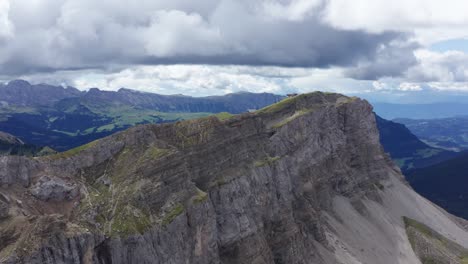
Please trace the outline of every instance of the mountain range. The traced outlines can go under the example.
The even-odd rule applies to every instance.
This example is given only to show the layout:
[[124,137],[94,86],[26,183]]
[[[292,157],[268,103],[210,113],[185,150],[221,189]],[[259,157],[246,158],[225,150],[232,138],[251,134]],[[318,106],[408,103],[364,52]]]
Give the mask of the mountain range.
[[289,98],[254,112],[237,115],[212,116],[166,124],[141,125],[62,153],[35,158],[20,156],[0,157],[0,260],[4,263],[100,263],[104,264],[137,263],[318,263],[322,264],[349,263],[463,263],[467,261],[468,241],[467,222],[454,217],[420,196],[407,185],[399,169],[384,151],[380,143],[376,120],[371,106],[361,99],[334,94],[316,92]]
[[[288,97],[269,94],[241,93],[200,98],[177,95],[171,96],[140,92],[123,88],[116,92],[93,89],[86,91],[43,84],[33,85],[18,79],[0,87],[0,129],[16,135],[0,132],[0,155],[36,156],[33,161],[24,157],[3,157],[4,177],[0,189],[0,242],[9,243],[8,250],[0,248],[0,257],[14,249],[15,253],[7,258],[14,263],[27,259],[27,263],[55,263],[54,258],[62,258],[63,263],[78,263],[83,261],[83,256],[67,259],[67,254],[79,256],[83,238],[83,230],[88,230],[86,234],[110,239],[91,241],[85,243],[97,243],[91,261],[97,263],[139,263],[155,256],[145,251],[143,256],[120,256],[114,247],[115,241],[137,236],[149,238],[146,232],[158,227],[163,229],[196,201],[201,203],[212,195],[212,185],[222,186],[235,181],[232,177],[190,176],[195,185],[195,195],[186,200],[191,194],[169,194],[180,198],[148,213],[148,202],[157,198],[147,198],[143,201],[131,199],[129,203],[123,201],[118,192],[130,196],[147,191],[136,187],[129,191],[126,186],[139,186],[142,180],[151,186],[156,183],[139,174],[156,173],[145,168],[170,154],[193,150],[190,146],[194,144],[199,148],[210,147],[211,135],[221,125],[230,124],[221,131],[240,130],[234,138],[242,144],[253,144],[264,151],[264,157],[254,161],[254,166],[260,168],[267,167],[277,175],[276,163],[291,154],[275,154],[285,142],[256,142],[265,133],[269,134],[296,123],[283,138],[310,137],[310,125],[329,132],[314,130],[319,138],[333,138],[333,135],[324,136],[339,128],[329,129],[330,122],[345,122],[341,130],[347,135],[348,116],[356,115],[354,122],[363,122],[360,116],[373,108],[357,113],[347,107],[361,100],[335,94],[317,93]],[[457,216],[468,217],[464,212],[463,172],[459,168],[466,160],[465,154],[453,151],[442,144],[435,144],[447,133],[460,134],[463,130],[462,118],[419,120],[399,119],[390,121],[373,114],[374,120],[367,124],[377,129],[379,142],[390,156],[385,157],[388,169],[398,172],[389,159],[391,157],[405,174],[412,187],[425,197]],[[398,187],[398,192],[409,192],[406,198],[418,201],[416,206],[428,207],[412,216],[404,208],[395,221],[395,215],[386,215],[394,225],[402,223],[414,253],[421,259],[445,260],[447,256],[463,259],[465,248],[447,232],[422,217],[433,206],[415,198],[411,190]],[[360,214],[362,205],[355,207],[355,202],[385,193],[388,186],[380,181],[358,185],[349,190],[341,190],[341,182],[360,181],[352,176],[341,177],[337,171],[323,177],[326,186],[331,183],[333,190],[325,196],[344,196]],[[28,217],[34,215],[46,222],[65,224],[66,228],[51,232],[56,235],[73,226],[80,230],[72,240],[80,246],[68,252],[56,241],[51,241],[38,234],[14,212],[20,209]],[[323,247],[323,236],[334,235],[338,241],[347,245],[356,241],[329,230],[313,237]],[[245,131],[240,128],[252,123],[251,119],[256,120],[260,135],[252,134],[253,139],[243,138]],[[250,263],[251,259],[225,257],[221,247],[218,257],[222,263]],[[39,236],[39,240],[25,246],[20,228],[28,229],[33,236]],[[11,202],[11,197],[22,198],[33,195],[25,209]],[[23,180],[20,194],[1,191],[3,187],[18,185],[17,179]],[[435,241],[445,241],[441,257],[438,250],[425,250]],[[354,156],[350,150],[349,166],[368,166],[366,162],[352,161],[362,155]],[[327,113],[318,120],[297,123],[316,112]],[[221,168],[220,175],[230,175],[231,170],[246,171],[230,163],[227,169]],[[112,136],[107,136],[136,125],[159,122],[160,126],[140,126]],[[276,253],[277,247],[273,245],[270,249],[276,262],[276,254],[287,254],[277,259],[295,259],[286,253]],[[332,262],[316,259],[317,263],[333,263],[344,256],[328,254]],[[72,202],[81,204],[65,211],[56,207]],[[248,148],[240,151],[251,158],[260,154]],[[216,143],[221,145],[220,157],[233,143]],[[19,246],[38,251],[29,255],[18,250]],[[49,230],[33,220],[40,232],[50,235]],[[459,124],[449,132],[442,127],[450,122]],[[353,249],[351,253],[357,259],[375,259],[367,254],[356,256]],[[82,171],[85,181],[76,182],[76,171]],[[1,224],[1,218],[21,222],[17,226],[6,220],[7,226]],[[323,168],[338,166],[333,157]],[[212,175],[212,167],[194,170]],[[345,121],[336,121],[332,114],[335,110]],[[202,153],[182,158],[200,160]],[[358,199],[346,192],[366,193]],[[66,216],[66,220],[50,216],[50,212]],[[400,210],[407,205],[398,204],[397,209],[390,207],[382,210]],[[360,128],[369,130],[361,138],[377,133],[369,128]],[[323,142],[315,146],[322,151],[328,148]],[[314,207],[317,212],[328,211],[329,207]],[[127,241],[117,247],[128,251]],[[313,203],[330,202],[316,197]],[[126,146],[115,152],[112,148],[119,148],[122,140]],[[111,176],[101,171],[104,163]],[[347,228],[359,232],[352,222]],[[465,225],[463,220],[456,219],[454,223]],[[189,163],[191,175],[196,165]],[[330,224],[319,219],[320,226]],[[425,141],[420,140],[413,132],[417,132]],[[168,133],[167,138],[159,139],[162,134]],[[296,197],[306,194],[293,192]],[[71,237],[60,237],[63,242]],[[371,188],[379,189],[376,195]],[[163,184],[170,180],[161,178]],[[18,175],[14,171],[25,170]],[[431,236],[424,235],[429,229]],[[380,174],[368,171],[369,175]],[[122,179],[124,173],[129,180]],[[377,221],[370,225],[381,225]],[[297,156],[291,159],[303,160]]]
[[111,91],[102,91],[96,88],[83,92],[71,87],[52,86],[44,84],[32,85],[22,80],[16,80],[0,86],[0,130],[14,135],[31,144],[42,146],[48,146],[55,150],[64,151],[84,144],[138,124],[173,122],[179,120],[196,118],[222,112],[239,113],[254,109],[258,109],[281,100],[283,96],[270,94],[236,93],[223,96],[195,97],[176,95],[163,95],[140,92],[128,89],[121,89],[115,92]]
[[[37,146],[46,146],[58,151],[65,151],[88,143],[138,124],[153,123],[165,123],[208,116],[217,113],[235,114],[259,109],[283,99],[284,96],[270,94],[240,93],[199,98],[179,95],[172,96],[149,93],[145,93],[123,88],[117,91],[104,91],[94,88],[87,91],[80,91],[71,87],[60,87],[43,84],[33,85],[21,80],[16,80],[0,87],[0,102],[5,106],[0,108],[0,130],[13,134],[29,144]],[[455,156],[454,152],[429,146],[420,140],[402,125],[377,117],[377,122],[381,138],[381,142],[385,149],[398,164],[403,171],[428,166]]]

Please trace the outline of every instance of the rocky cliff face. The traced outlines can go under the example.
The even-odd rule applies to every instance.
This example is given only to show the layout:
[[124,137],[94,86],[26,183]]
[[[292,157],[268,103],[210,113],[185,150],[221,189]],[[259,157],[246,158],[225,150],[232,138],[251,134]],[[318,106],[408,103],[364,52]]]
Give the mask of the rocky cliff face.
[[399,170],[382,150],[371,106],[365,101],[336,94],[313,93],[286,99],[262,110],[221,120],[213,117],[170,124],[140,126],[64,153],[35,159],[20,157],[0,157],[0,260],[5,263],[227,263],[421,263],[407,236],[403,216],[423,223],[462,248],[468,246],[468,234],[459,222],[412,191],[403,181]]

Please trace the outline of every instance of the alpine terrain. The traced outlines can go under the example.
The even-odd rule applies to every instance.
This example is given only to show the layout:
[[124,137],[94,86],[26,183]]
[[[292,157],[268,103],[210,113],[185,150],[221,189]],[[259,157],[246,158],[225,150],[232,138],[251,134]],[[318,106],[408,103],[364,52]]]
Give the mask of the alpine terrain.
[[0,259],[2,263],[100,263],[104,264],[143,263],[221,263],[226,264],[249,263],[347,263],[466,263],[468,240],[465,221],[456,218],[415,193],[404,180],[399,169],[382,149],[372,108],[366,101],[353,97],[317,92],[288,98],[255,112],[231,116],[221,115],[167,124],[142,125],[65,152],[42,157],[6,156],[0,158]]

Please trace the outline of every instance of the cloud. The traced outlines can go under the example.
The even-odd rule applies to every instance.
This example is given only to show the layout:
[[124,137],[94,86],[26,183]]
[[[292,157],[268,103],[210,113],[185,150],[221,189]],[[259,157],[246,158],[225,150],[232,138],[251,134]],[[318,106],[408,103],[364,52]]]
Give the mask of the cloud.
[[399,85],[398,89],[402,91],[421,91],[422,89],[421,85],[420,85],[416,83],[412,83],[404,82]]
[[[404,71],[404,67],[411,64],[411,45],[396,45],[392,43],[405,41],[409,35],[393,31],[369,32],[363,29],[347,29],[337,28],[321,20],[322,13],[328,2],[321,0],[259,1],[235,0],[172,1],[152,0],[129,1],[117,0],[79,0],[46,0],[40,1],[18,0],[1,0],[9,4],[9,8],[1,8],[0,23],[7,14],[11,30],[10,39],[0,43],[0,72],[7,76],[16,76],[35,73],[82,69],[99,69],[119,71],[137,65],[203,64],[220,65],[262,65],[293,67],[313,67],[318,68],[359,66],[359,72],[352,75],[357,78],[368,78],[375,76],[395,75]],[[370,72],[368,65],[374,61],[385,60],[397,53],[396,49],[403,49],[407,61],[397,60],[400,69],[382,67],[377,71]]]
[[200,15],[195,13],[189,14],[176,10],[167,11],[162,10],[155,12],[150,22],[150,26],[144,29],[143,34],[146,52],[149,56],[162,57],[172,57],[196,54],[200,56],[213,56],[221,54],[225,51],[226,46],[223,42],[221,32],[218,28],[210,26]]
[[460,51],[446,50],[439,52],[427,50],[431,45],[441,40],[466,37],[467,18],[466,13],[466,1],[450,0],[444,2],[433,0],[396,1],[372,0],[263,0],[259,1],[237,0],[203,0],[197,1],[175,0],[142,0],[134,1],[112,0],[0,0],[0,79],[24,78],[34,83],[41,82],[77,86],[82,90],[92,86],[114,90],[124,87],[169,94],[180,93],[195,95],[220,94],[244,90],[282,93],[324,90],[348,93],[417,93],[423,91],[468,91],[468,55]]
[[447,51],[442,53],[425,50],[420,50],[415,52],[416,57],[418,61],[417,65],[409,69],[407,75],[407,79],[414,81],[423,82],[468,82],[468,54],[458,51]]
[[292,1],[288,3],[272,1],[267,1],[263,2],[263,8],[266,15],[274,18],[278,18],[293,21],[299,21],[303,20],[307,16],[313,14],[314,10],[322,5],[324,1],[318,0],[298,0],[296,1]]
[[347,75],[353,78],[369,80],[376,80],[382,77],[399,77],[408,69],[418,64],[418,62],[413,52],[420,46],[414,42],[409,42],[405,39],[401,38],[392,41],[387,44],[382,44],[377,51],[375,58],[371,60],[361,61],[354,67],[349,68],[347,71]]
[[424,44],[428,44],[447,39],[454,38],[466,37],[466,27],[468,24],[468,17],[466,13],[467,4],[465,0],[450,0],[446,1],[434,0],[395,0],[391,1],[383,0],[330,0],[323,14],[324,20],[330,24],[338,28],[352,30],[361,29],[370,32],[381,32],[392,30],[414,33],[417,40]]
[[10,20],[9,17],[9,8],[10,10],[9,2],[5,1],[0,1],[0,41],[4,41],[7,39],[11,38],[13,35],[13,25]]
[[468,92],[468,82],[430,82],[429,81],[428,86],[434,90],[441,91],[451,91]]
[[187,65],[161,65],[159,66],[136,66],[115,72],[111,72],[91,70],[56,72],[44,74],[29,75],[24,78],[32,83],[47,83],[56,85],[71,86],[84,90],[95,87],[105,90],[117,90],[124,87],[144,91],[165,94],[177,94],[181,93],[194,96],[216,95],[244,91],[276,93],[280,94],[289,88],[286,81],[295,76],[301,76],[308,70],[302,69],[281,68],[273,67],[263,67],[255,68],[244,66]]

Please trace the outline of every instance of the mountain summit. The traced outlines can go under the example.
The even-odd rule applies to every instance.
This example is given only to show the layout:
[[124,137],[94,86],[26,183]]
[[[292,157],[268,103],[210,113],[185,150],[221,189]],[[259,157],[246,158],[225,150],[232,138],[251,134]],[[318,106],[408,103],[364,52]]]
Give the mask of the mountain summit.
[[404,181],[400,171],[382,150],[372,108],[366,101],[341,95],[316,92],[288,98],[255,112],[232,116],[226,114],[170,124],[142,125],[63,153],[34,159],[23,157],[0,157],[0,258],[3,263],[214,263],[385,263],[420,263],[420,259],[434,260],[438,263],[454,263],[463,259],[468,242],[468,235],[461,222],[415,193]]

